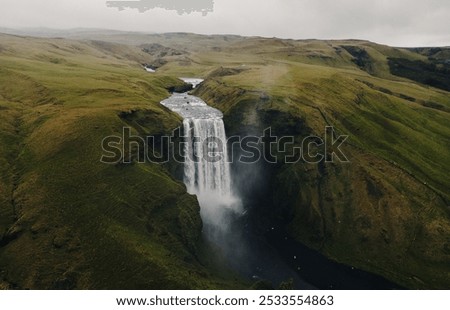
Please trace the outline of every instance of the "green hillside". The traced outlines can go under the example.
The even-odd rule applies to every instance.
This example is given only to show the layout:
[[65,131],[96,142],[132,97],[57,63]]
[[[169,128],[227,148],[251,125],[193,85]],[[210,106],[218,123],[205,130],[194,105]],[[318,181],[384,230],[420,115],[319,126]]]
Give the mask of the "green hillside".
[[[162,107],[159,102],[169,95],[165,88],[181,83],[173,77],[149,75],[138,64],[152,59],[138,48],[106,43],[24,38],[2,35],[0,59],[1,157],[0,216],[0,283],[2,287],[27,288],[168,289],[242,287],[231,278],[223,279],[204,266],[207,260],[199,258],[202,252],[201,235],[202,224],[196,199],[186,193],[184,185],[172,177],[164,167],[156,165],[121,164],[107,165],[99,162],[102,155],[101,140],[108,135],[121,135],[123,126],[133,126],[135,135],[142,131],[150,135],[169,133],[178,126],[180,119]],[[132,122],[120,116],[133,115]]]
[[[333,126],[338,133],[350,136],[344,148],[351,163],[289,164],[281,165],[272,170],[270,186],[273,190],[267,197],[268,202],[257,211],[263,223],[265,218],[279,218],[279,224],[287,226],[290,234],[299,241],[341,262],[380,274],[406,287],[417,288],[448,288],[450,284],[449,253],[450,213],[449,143],[450,133],[450,96],[448,92],[391,75],[388,64],[389,57],[426,61],[424,57],[407,50],[396,49],[365,42],[290,42],[258,39],[246,41],[230,49],[259,56],[260,63],[246,64],[245,70],[235,71],[224,76],[213,75],[197,90],[197,94],[224,111],[229,132],[244,135],[270,126],[279,135],[294,135],[299,144],[308,135],[324,136],[325,126]],[[364,67],[348,50],[364,50],[368,58]]]
[[[298,143],[308,135],[322,136],[327,125],[350,137],[343,149],[351,163],[283,164],[268,167],[270,191],[264,194],[265,203],[258,206],[254,216],[262,227],[275,224],[287,230],[290,236],[332,259],[380,275],[407,288],[450,288],[450,95],[448,91],[448,48],[437,52],[424,49],[399,49],[363,41],[307,41],[184,34],[145,35],[141,34],[93,34],[85,33],[67,38],[40,38],[0,35],[0,288],[197,289],[250,287],[248,283],[213,263],[215,259],[201,238],[202,225],[197,201],[171,173],[174,167],[154,164],[128,164],[106,165],[101,163],[101,141],[108,135],[121,135],[123,126],[132,126],[135,135],[160,135],[168,133],[180,125],[181,119],[158,103],[169,95],[167,88],[182,84],[176,77],[184,76],[201,77],[206,81],[193,93],[224,112],[228,135],[254,133],[270,126],[277,135],[293,135]],[[142,67],[142,63],[159,67],[156,74],[148,74]],[[423,79],[417,68],[427,68],[427,78]]]

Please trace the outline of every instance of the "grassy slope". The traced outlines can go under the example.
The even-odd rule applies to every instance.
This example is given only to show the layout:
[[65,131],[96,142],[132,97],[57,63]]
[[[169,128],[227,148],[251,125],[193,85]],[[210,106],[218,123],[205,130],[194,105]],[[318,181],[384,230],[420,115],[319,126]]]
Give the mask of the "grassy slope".
[[[80,42],[65,40],[24,38],[2,35],[0,39],[0,91],[1,127],[0,234],[1,238],[0,259],[0,282],[3,287],[38,288],[91,288],[142,289],[240,287],[234,280],[222,280],[208,271],[199,261],[201,223],[198,204],[195,198],[186,193],[184,185],[174,180],[161,165],[106,165],[100,163],[102,138],[112,134],[121,135],[122,127],[130,125],[148,134],[159,134],[169,132],[179,124],[179,119],[160,105],[159,101],[168,96],[165,87],[179,83],[176,79],[165,76],[151,76],[139,67],[139,62],[150,62],[152,58],[136,48],[97,42]],[[119,117],[120,112],[139,111],[140,118],[127,123]]]
[[[386,58],[393,56],[409,59],[422,59],[421,55],[364,42],[288,42],[264,39],[241,42],[228,51],[236,56],[230,61],[228,55],[204,55],[208,62],[219,62],[226,67],[241,68],[245,64],[245,70],[228,76],[212,75],[196,93],[224,111],[230,132],[245,134],[251,127],[264,128],[271,125],[275,132],[297,136],[299,141],[307,134],[323,135],[325,125],[333,125],[338,133],[350,135],[345,150],[352,164],[307,165],[302,163],[280,167],[274,175],[272,215],[288,214],[285,219],[293,236],[299,240],[337,260],[377,273],[410,288],[448,288],[450,284],[449,249],[450,217],[448,207],[450,199],[449,153],[450,129],[450,96],[447,92],[419,85],[411,81],[390,75]],[[344,51],[338,51],[342,45],[355,45],[368,51],[372,60],[373,76],[361,70],[351,61],[352,57]],[[439,103],[439,108],[428,108],[423,102]]]

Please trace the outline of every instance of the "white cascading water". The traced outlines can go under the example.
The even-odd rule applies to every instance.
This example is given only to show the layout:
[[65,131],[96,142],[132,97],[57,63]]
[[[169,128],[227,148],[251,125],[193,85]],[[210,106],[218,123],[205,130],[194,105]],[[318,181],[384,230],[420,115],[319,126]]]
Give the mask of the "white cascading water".
[[[199,98],[186,94],[175,93],[170,97],[160,103],[183,117],[183,128],[185,140],[184,149],[185,162],[184,167],[184,182],[190,194],[197,195],[201,209],[202,219],[213,239],[227,230],[228,226],[228,215],[241,213],[241,203],[233,194],[231,181],[230,166],[228,158],[227,139],[221,112],[209,106]],[[203,80],[182,79],[195,86]],[[205,141],[210,141],[207,149]],[[216,157],[212,161],[211,157]],[[209,161],[207,156],[209,152]]]
[[[208,192],[215,192],[218,197],[226,197],[231,195],[231,181],[227,150],[223,145],[223,141],[226,141],[225,129],[222,119],[185,119],[183,122],[184,133],[186,138],[184,152],[186,158],[184,171],[185,183],[190,193],[199,195]],[[218,140],[211,143],[209,149],[205,151],[203,143],[194,143],[194,137],[200,141],[207,141],[208,138],[213,137]],[[204,151],[212,152],[212,155],[221,156],[216,160],[201,160],[207,156]],[[217,141],[221,141],[222,145],[218,145]]]

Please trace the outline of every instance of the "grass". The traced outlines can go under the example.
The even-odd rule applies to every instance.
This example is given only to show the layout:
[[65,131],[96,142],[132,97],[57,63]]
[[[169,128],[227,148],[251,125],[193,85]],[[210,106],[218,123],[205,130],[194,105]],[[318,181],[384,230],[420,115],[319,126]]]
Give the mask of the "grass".
[[[1,35],[0,70],[0,152],[0,227],[3,238],[0,254],[0,286],[27,288],[241,288],[250,286],[215,262],[214,256],[202,242],[198,202],[169,173],[166,166],[133,164],[111,166],[100,164],[100,142],[106,135],[121,134],[123,126],[131,126],[135,134],[162,134],[179,126],[180,119],[158,103],[168,95],[166,88],[178,83],[177,76],[203,77],[207,80],[194,92],[224,112],[228,134],[246,134],[271,125],[274,133],[295,136],[298,142],[307,134],[323,136],[325,125],[333,125],[338,133],[350,135],[344,149],[352,164],[281,165],[272,170],[270,199],[259,210],[260,221],[282,218],[292,237],[338,261],[379,274],[408,288],[449,288],[449,251],[450,151],[449,93],[391,75],[387,58],[427,61],[427,57],[411,50],[393,48],[362,41],[303,41],[215,36],[209,37],[186,34],[154,35],[97,34],[88,38],[110,42],[25,38]],[[149,42],[187,51],[184,55],[166,57],[167,63],[154,74],[148,74],[139,66],[156,60],[135,46]],[[360,69],[348,46],[365,51],[367,64]],[[120,117],[121,112],[133,116],[126,120]]]
[[[450,154],[448,146],[450,140],[449,93],[390,75],[387,57],[401,57],[412,60],[424,60],[424,56],[404,50],[381,46],[366,42],[297,42],[295,52],[275,41],[258,42],[249,39],[241,53],[255,53],[254,65],[247,66],[247,70],[226,77],[212,77],[195,92],[224,112],[229,132],[244,134],[271,126],[274,133],[296,135],[299,142],[307,134],[323,136],[325,125],[333,125],[339,134],[350,135],[344,150],[352,163],[346,164],[309,165],[304,163],[282,166],[274,171],[271,196],[273,201],[259,207],[261,217],[283,217],[294,238],[338,261],[377,273],[408,288],[448,288],[450,276],[448,247],[450,187]],[[335,48],[344,45],[353,45],[366,50],[372,63],[372,75],[359,69],[345,52],[337,52]],[[240,54],[236,51],[235,63],[239,63]],[[438,103],[434,105],[425,106],[424,102]],[[312,53],[323,57],[308,57]],[[266,94],[266,100],[261,99],[261,93]],[[283,210],[292,210],[286,216]],[[255,64],[264,60],[264,65]]]
[[[126,122],[118,116],[121,112],[140,111],[139,126],[132,130],[135,135],[144,128],[146,135],[168,133],[179,125],[180,119],[158,103],[169,95],[165,88],[181,83],[176,78],[165,75],[150,75],[141,68],[137,62],[121,56],[123,54],[146,58],[139,49],[115,44],[106,45],[53,39],[36,39],[2,36],[2,45],[11,50],[1,54],[0,87],[2,129],[0,137],[1,157],[1,217],[0,226],[3,245],[0,250],[1,285],[21,288],[174,289],[245,287],[243,283],[232,276],[219,276],[202,263],[198,255],[201,245],[201,222],[197,200],[186,192],[184,185],[172,177],[164,167],[150,164],[108,165],[100,163],[102,138],[111,135],[120,135],[124,126],[138,126]],[[12,211],[15,206],[18,219],[14,219]],[[14,196],[14,207],[10,201]]]

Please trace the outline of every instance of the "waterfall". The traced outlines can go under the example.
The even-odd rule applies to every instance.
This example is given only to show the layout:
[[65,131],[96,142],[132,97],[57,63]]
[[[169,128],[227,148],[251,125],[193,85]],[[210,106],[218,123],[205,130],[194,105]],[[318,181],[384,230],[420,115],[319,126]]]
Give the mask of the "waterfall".
[[183,117],[184,147],[184,182],[189,193],[197,196],[201,209],[202,218],[209,235],[213,239],[222,238],[229,228],[230,215],[236,215],[242,212],[240,200],[233,193],[226,134],[221,112],[209,106],[199,98],[186,94],[175,93],[170,97],[160,103]]
[[[226,144],[226,136],[223,121],[220,119],[184,119],[183,126],[186,140],[184,149],[185,163],[185,167],[184,171],[185,183],[190,193],[200,195],[207,192],[216,194],[217,198],[223,197],[227,197],[231,195],[231,183],[230,170],[228,160],[228,152]],[[206,154],[207,151],[218,157],[207,161]],[[204,142],[211,141],[210,146],[207,150]],[[194,137],[199,141],[194,143]]]
[[[194,119],[190,118],[183,121],[183,126],[185,139],[184,152],[185,161],[184,166],[184,181],[187,187],[189,193],[197,195],[201,208],[201,213],[204,223],[209,227],[209,233],[217,233],[218,229],[223,232],[227,230],[227,218],[230,213],[237,213],[241,211],[239,200],[233,195],[231,183],[230,166],[228,159],[228,154],[224,124],[222,118],[204,119]],[[208,159],[206,152],[213,155]]]
[[[199,98],[185,93],[175,93],[160,103],[183,118],[183,135],[182,139],[184,160],[184,182],[189,193],[196,196],[199,202],[201,216],[203,223],[203,233],[220,259],[224,259],[228,266],[251,279],[262,278],[274,278],[279,283],[289,278],[298,279],[298,276],[287,267],[284,262],[280,261],[277,255],[272,253],[272,249],[265,250],[267,245],[261,243],[260,236],[252,237],[249,232],[241,200],[234,193],[227,144],[227,139],[223,119],[223,115],[220,111],[209,106]],[[196,86],[202,82],[198,79],[182,79]]]

